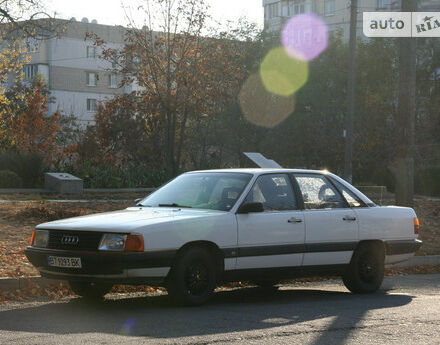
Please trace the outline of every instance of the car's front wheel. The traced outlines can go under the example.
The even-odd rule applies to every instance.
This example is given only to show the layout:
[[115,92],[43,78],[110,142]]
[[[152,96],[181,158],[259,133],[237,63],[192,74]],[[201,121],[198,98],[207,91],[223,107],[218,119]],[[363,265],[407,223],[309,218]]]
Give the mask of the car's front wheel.
[[382,283],[384,275],[384,248],[380,244],[374,243],[366,243],[360,245],[355,251],[349,266],[343,277],[343,281],[346,287],[351,291],[355,293],[371,293],[377,291],[380,287]]
[[196,247],[186,251],[178,258],[176,263],[172,269],[168,278],[167,286],[167,290],[169,294],[177,303],[190,306],[200,305],[209,300],[213,293],[216,283],[216,276],[215,263],[207,249]]
[[72,291],[76,294],[84,298],[94,300],[98,300],[103,298],[105,294],[109,292],[113,285],[109,284],[97,283],[87,282],[69,281],[69,285]]

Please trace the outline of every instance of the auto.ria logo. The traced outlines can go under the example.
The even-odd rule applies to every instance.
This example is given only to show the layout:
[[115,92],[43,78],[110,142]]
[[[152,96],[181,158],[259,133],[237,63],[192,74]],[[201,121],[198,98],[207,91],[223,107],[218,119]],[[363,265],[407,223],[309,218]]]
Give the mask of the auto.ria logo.
[[366,37],[440,37],[440,12],[363,12],[363,31]]

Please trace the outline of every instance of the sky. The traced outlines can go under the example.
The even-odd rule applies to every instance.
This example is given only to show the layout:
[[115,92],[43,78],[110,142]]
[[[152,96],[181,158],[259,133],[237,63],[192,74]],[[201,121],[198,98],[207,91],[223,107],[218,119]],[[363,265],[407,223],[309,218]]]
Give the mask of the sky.
[[[45,0],[47,11],[53,15],[56,11],[56,17],[64,19],[69,19],[74,16],[78,21],[85,17],[90,20],[95,19],[101,24],[116,25],[125,25],[124,12],[121,7],[121,0]],[[262,26],[263,24],[263,13],[262,0],[207,0],[211,7],[211,13],[216,20],[224,21],[229,20],[235,20],[243,16],[249,20],[257,23]],[[137,4],[137,0],[123,0],[125,6]]]

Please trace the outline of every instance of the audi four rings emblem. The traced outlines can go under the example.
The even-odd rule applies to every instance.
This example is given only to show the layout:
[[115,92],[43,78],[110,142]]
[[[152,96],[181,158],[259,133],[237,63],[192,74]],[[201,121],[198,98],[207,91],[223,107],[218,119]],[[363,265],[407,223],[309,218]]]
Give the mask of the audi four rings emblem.
[[78,236],[70,235],[63,235],[61,239],[61,243],[67,245],[75,245],[79,244],[79,238]]

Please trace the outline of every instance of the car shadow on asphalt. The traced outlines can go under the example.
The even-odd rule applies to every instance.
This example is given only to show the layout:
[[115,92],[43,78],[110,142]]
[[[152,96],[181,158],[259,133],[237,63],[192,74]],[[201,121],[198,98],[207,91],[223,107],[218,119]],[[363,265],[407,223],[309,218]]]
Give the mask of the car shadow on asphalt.
[[[259,288],[242,288],[234,290],[218,291],[210,303],[199,307],[184,308],[174,306],[167,295],[116,299],[107,299],[101,302],[91,303],[79,298],[72,299],[67,302],[50,302],[22,308],[0,311],[0,330],[56,334],[95,333],[120,334],[137,337],[143,336],[157,338],[175,338],[268,329],[276,327],[294,325],[309,321],[332,317],[330,328],[339,330],[338,335],[343,341],[370,310],[399,307],[410,303],[414,297],[408,295],[388,294],[385,290],[369,295],[357,295],[346,292],[305,289],[266,290]],[[314,344],[329,344],[328,338],[318,337]]]

